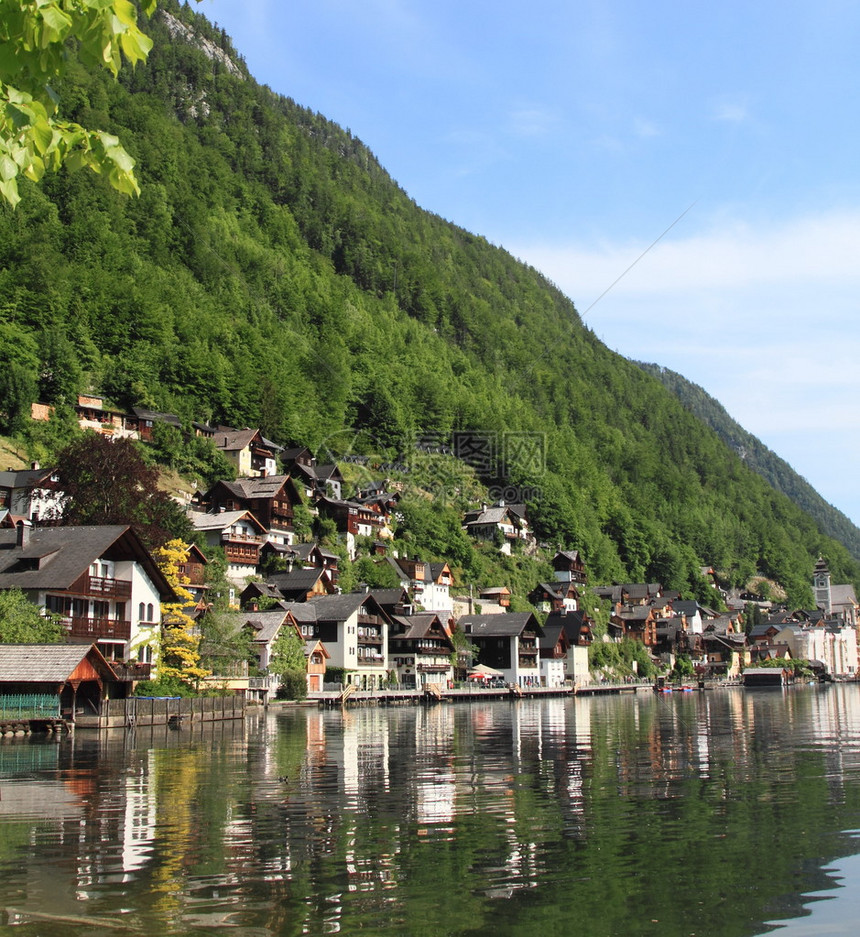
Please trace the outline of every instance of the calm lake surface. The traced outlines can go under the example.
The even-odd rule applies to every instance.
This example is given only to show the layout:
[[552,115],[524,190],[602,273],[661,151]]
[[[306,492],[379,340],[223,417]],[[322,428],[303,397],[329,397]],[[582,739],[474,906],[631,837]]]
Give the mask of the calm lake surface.
[[213,728],[79,734],[73,739],[0,741],[0,935],[126,934],[353,935],[648,935],[741,937],[779,930],[789,937],[856,934],[860,920],[860,685],[782,690],[716,690],[703,693],[451,704],[323,711],[310,706],[274,710]]

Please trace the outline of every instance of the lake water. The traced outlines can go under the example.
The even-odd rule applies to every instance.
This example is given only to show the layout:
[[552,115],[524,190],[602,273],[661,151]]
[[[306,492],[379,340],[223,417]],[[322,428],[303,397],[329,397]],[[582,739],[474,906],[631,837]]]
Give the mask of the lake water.
[[0,934],[20,937],[87,934],[224,935],[473,935],[738,937],[780,930],[788,937],[856,934],[860,920],[860,685],[781,690],[716,690],[703,693],[453,704],[336,710],[296,707],[256,713],[243,722],[210,727],[85,734],[57,741],[0,741]]

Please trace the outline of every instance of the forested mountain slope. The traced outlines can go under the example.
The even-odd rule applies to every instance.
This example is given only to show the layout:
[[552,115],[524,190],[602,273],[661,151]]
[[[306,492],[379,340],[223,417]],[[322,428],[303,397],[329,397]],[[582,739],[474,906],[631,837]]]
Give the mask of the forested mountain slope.
[[[487,482],[531,490],[531,514],[541,538],[583,551],[593,579],[651,580],[705,595],[698,566],[712,563],[738,584],[758,569],[783,583],[796,603],[811,603],[811,565],[821,552],[829,558],[835,581],[860,580],[858,565],[844,546],[822,534],[816,522],[744,464],[735,451],[650,374],[604,347],[581,322],[572,303],[538,273],[482,239],[420,209],[389,177],[371,153],[352,134],[252,81],[225,37],[193,11],[172,2],[146,27],[157,43],[146,66],[123,72],[119,83],[78,70],[61,90],[69,118],[117,132],[138,163],[141,198],[123,198],[90,173],[63,174],[26,187],[18,210],[0,209],[0,351],[6,383],[5,422],[26,435],[20,416],[36,398],[60,405],[80,389],[100,390],[119,406],[141,405],[235,426],[260,426],[271,440],[305,444],[328,455],[359,449],[390,458],[412,452],[417,438],[449,439],[458,430],[493,443],[483,475]],[[175,26],[179,19],[195,31],[190,43]],[[434,494],[443,502],[446,482],[440,478]],[[203,49],[201,38],[226,54]]]
[[814,519],[826,534],[840,541],[848,547],[855,559],[860,559],[860,531],[847,516],[830,504],[802,477],[792,467],[734,420],[721,404],[700,387],[676,372],[655,364],[636,362],[640,367],[660,380],[673,392],[687,409],[714,430],[726,444],[735,450],[746,464],[765,479],[772,487],[786,495]]

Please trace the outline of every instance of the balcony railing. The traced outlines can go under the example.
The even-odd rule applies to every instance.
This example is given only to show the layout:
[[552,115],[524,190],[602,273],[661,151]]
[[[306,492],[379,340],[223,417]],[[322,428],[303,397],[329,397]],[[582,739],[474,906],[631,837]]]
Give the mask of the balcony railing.
[[131,636],[131,622],[127,620],[121,620],[102,618],[71,617],[63,619],[71,637],[90,637],[94,639],[107,638],[122,640],[129,640]]
[[150,663],[136,662],[125,662],[110,661],[110,666],[119,681],[142,681],[150,679],[152,665]]
[[126,599],[131,597],[132,585],[130,581],[94,576],[87,574],[77,581],[70,591],[79,594],[104,596],[110,598]]

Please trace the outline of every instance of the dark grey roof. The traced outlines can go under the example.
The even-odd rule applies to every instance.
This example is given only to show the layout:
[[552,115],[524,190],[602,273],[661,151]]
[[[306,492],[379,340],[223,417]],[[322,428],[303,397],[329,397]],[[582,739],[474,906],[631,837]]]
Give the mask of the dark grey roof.
[[475,637],[508,636],[521,634],[524,629],[531,624],[539,635],[541,631],[539,623],[532,613],[509,613],[494,615],[470,615],[462,616],[459,620],[459,625],[464,632]]
[[568,638],[573,645],[579,642],[581,633],[584,627],[590,628],[588,616],[585,612],[581,611],[557,612],[549,614],[544,624],[544,629],[557,625],[559,625],[563,627]]
[[392,606],[410,602],[407,590],[401,587],[394,587],[385,589],[373,589],[369,592],[381,606]]
[[225,481],[221,482],[229,491],[238,497],[245,499],[260,498],[271,498],[278,494],[284,485],[291,481],[290,475],[283,474],[255,477],[244,477],[231,481]]
[[28,469],[26,470],[18,470],[0,471],[0,487],[5,488],[13,489],[38,487],[43,482],[50,479],[56,470],[52,469]]
[[401,633],[390,635],[390,641],[406,640],[422,638],[427,636],[434,622],[440,619],[436,613],[423,613],[413,616],[392,616],[393,623],[398,627],[403,629]]
[[699,603],[694,600],[686,600],[676,599],[671,602],[673,609],[678,613],[683,613],[689,617],[695,615],[700,608]]
[[[360,606],[367,602],[375,606],[374,613],[383,611],[374,598],[368,593],[345,593],[347,594],[335,595],[317,596],[304,603],[297,603],[289,606],[298,620],[309,621],[344,621],[357,611]],[[310,607],[314,617],[306,617],[299,619],[298,611],[303,606]]]
[[288,572],[274,573],[269,576],[269,582],[277,587],[285,595],[300,590],[310,590],[323,576],[329,581],[327,570],[320,567],[306,569],[302,568]]
[[555,648],[564,629],[563,625],[556,619],[553,623],[545,623],[542,630],[543,632],[539,639],[539,648],[543,651],[550,651]]
[[132,407],[132,412],[137,419],[148,420],[154,422],[162,422],[179,427],[181,427],[181,421],[177,415],[173,414],[154,411],[137,407]]
[[123,557],[140,563],[164,599],[174,598],[173,592],[157,565],[131,528],[125,525],[34,527],[29,534],[29,543],[22,548],[17,545],[18,530],[0,529],[0,589],[19,588],[23,590],[51,589],[66,590],[88,571],[90,564],[110,551]]

